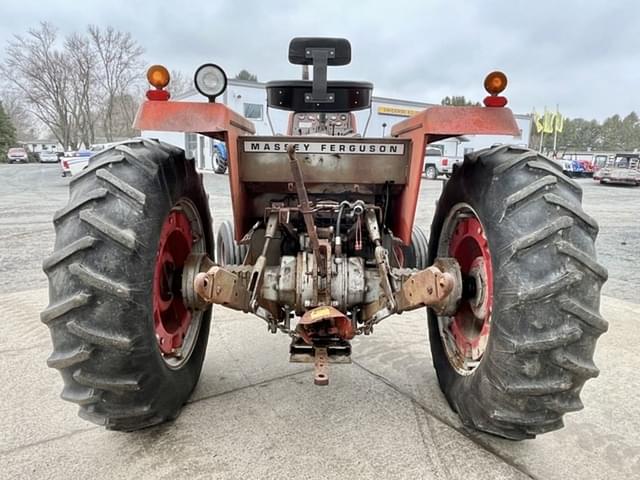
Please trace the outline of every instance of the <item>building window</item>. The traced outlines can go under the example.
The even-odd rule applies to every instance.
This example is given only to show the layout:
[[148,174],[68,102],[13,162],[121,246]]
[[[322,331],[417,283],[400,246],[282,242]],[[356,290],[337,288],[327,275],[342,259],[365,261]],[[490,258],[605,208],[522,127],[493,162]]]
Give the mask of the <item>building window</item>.
[[185,133],[185,153],[188,158],[195,158],[197,150],[197,134],[193,133]]
[[252,120],[263,120],[263,104],[245,103],[243,104],[244,110],[244,114],[245,118]]

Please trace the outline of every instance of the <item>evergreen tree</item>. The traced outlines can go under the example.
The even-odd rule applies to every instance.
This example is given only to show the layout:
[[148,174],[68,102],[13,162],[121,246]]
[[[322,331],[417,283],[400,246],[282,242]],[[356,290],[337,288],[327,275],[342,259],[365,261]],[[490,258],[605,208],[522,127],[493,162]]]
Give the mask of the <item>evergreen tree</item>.
[[631,151],[637,148],[640,149],[640,120],[637,114],[633,111],[622,120],[622,130],[623,146],[626,151]]
[[475,102],[468,100],[463,96],[445,96],[441,101],[441,105],[448,106],[480,106],[480,102]]
[[257,82],[258,80],[257,75],[253,74],[248,71],[244,69],[243,68],[235,77],[235,79],[244,80],[253,82]]
[[6,161],[6,157],[8,149],[16,145],[16,130],[9,117],[6,113],[0,101],[0,161]]
[[[635,112],[631,112],[623,118],[617,114],[607,118],[601,123],[595,120],[586,120],[581,118],[565,119],[563,132],[557,134],[557,149],[560,154],[565,150],[572,151],[595,151],[599,150],[610,151],[640,151],[640,119]],[[543,150],[551,152],[554,134],[545,134],[543,142]],[[536,149],[540,148],[540,135],[536,133],[534,128],[531,140],[531,147]]]

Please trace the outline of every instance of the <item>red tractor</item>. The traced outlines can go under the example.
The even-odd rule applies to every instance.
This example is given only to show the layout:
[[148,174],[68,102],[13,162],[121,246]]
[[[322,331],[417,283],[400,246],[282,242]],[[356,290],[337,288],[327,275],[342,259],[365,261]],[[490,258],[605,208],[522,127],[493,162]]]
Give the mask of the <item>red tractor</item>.
[[469,154],[448,181],[439,200],[429,237],[414,223],[426,144],[449,137],[470,134],[518,135],[517,125],[501,94],[508,82],[500,71],[487,76],[485,107],[431,107],[393,126],[390,138],[364,138],[359,134],[354,112],[371,108],[372,83],[327,80],[327,67],[350,63],[351,46],[344,38],[295,38],[289,45],[289,61],[313,67],[313,80],[269,82],[266,87],[268,108],[290,111],[287,135],[257,136],[252,123],[215,100],[226,88],[226,75],[217,65],[205,64],[195,72],[195,86],[210,102],[171,102],[165,89],[170,79],[165,67],[152,66],[147,75],[153,87],[135,119],[139,130],[195,132],[226,143],[234,222],[221,224],[215,244],[207,195],[193,162],[181,149],[158,141],[137,138],[93,155],[86,170],[71,179],[69,204],[55,214],[55,251],[43,264],[50,283],[50,303],[41,318],[51,329],[54,350],[47,363],[61,372],[64,382],[63,399],[79,404],[81,417],[115,430],[135,430],[175,418],[198,381],[206,349],[213,303],[262,317],[271,333],[281,332],[291,337],[290,360],[315,362],[315,384],[328,384],[330,362],[349,363],[353,337],[370,334],[388,316],[425,307],[434,366],[442,391],[465,425],[511,439],[523,439],[563,427],[563,414],[583,408],[579,395],[585,381],[599,373],[592,360],[597,339],[608,327],[598,311],[600,290],[608,272],[597,262],[594,244],[599,226],[581,207],[581,189],[556,163],[527,148],[502,145]]

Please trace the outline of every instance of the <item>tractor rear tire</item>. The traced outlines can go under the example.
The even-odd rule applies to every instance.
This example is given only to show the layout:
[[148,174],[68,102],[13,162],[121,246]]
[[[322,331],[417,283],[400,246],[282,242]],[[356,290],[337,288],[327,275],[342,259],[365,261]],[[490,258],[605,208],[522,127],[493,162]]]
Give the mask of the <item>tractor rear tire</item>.
[[183,305],[181,289],[181,266],[188,252],[213,254],[212,229],[207,197],[192,160],[186,159],[183,150],[158,141],[138,140],[115,146],[92,157],[87,168],[71,179],[69,204],[55,214],[54,221],[56,236],[54,252],[44,262],[43,268],[49,279],[49,305],[40,318],[51,330],[53,352],[46,363],[59,370],[65,383],[61,397],[80,406],[80,417],[113,430],[133,431],[175,418],[195,387],[200,374],[207,343],[211,311],[191,312]]
[[216,237],[216,262],[220,265],[239,265],[243,263],[249,248],[245,245],[240,245],[235,241],[234,228],[231,222],[226,220],[220,223]]
[[409,245],[397,245],[396,256],[399,265],[393,265],[402,268],[426,269],[429,266],[428,261],[428,243],[427,236],[423,229],[418,225],[414,225],[412,229],[411,242]]
[[488,307],[477,318],[474,305],[479,295],[477,288],[467,288],[454,316],[440,316],[428,309],[429,333],[433,360],[440,386],[449,403],[466,426],[510,439],[520,440],[563,427],[563,414],[584,408],[579,396],[585,381],[600,373],[592,360],[597,338],[608,329],[608,323],[599,313],[600,291],[608,272],[596,261],[595,240],[598,230],[597,223],[581,209],[581,187],[566,176],[555,163],[533,151],[512,146],[499,146],[470,154],[444,188],[433,220],[429,249],[430,262],[439,256],[454,256],[461,265],[463,285],[479,275],[469,265],[480,265],[486,279],[485,292],[490,292]]

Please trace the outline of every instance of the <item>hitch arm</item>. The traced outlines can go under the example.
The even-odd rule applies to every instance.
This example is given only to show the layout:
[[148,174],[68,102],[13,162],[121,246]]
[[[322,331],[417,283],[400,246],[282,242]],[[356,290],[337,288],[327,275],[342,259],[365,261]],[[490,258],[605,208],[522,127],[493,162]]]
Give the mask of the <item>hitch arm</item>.
[[407,278],[403,283],[399,291],[396,295],[397,309],[399,312],[413,309],[425,305],[436,305],[443,301],[453,290],[455,280],[453,274],[442,271],[435,266],[431,266],[424,270],[418,271]]
[[295,145],[290,145],[287,151],[290,161],[290,168],[296,188],[301,210],[309,238],[310,245],[314,255],[321,277],[326,277],[326,267],[321,257],[319,240],[305,185],[300,164],[295,154]]
[[372,327],[383,319],[394,313],[400,313],[422,307],[427,306],[431,308],[439,315],[450,315],[454,313],[462,295],[462,279],[459,266],[456,260],[451,258],[437,258],[433,265],[423,270],[391,269],[392,276],[396,281],[397,288],[393,296],[394,302],[394,309],[390,310],[383,296],[374,301],[363,306],[362,315],[365,333],[370,332]]
[[246,283],[237,274],[215,264],[205,272],[198,273],[195,277],[193,287],[196,293],[206,304],[220,304],[237,310],[248,311],[249,307],[249,294]]

